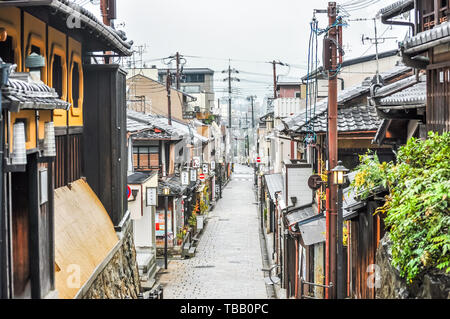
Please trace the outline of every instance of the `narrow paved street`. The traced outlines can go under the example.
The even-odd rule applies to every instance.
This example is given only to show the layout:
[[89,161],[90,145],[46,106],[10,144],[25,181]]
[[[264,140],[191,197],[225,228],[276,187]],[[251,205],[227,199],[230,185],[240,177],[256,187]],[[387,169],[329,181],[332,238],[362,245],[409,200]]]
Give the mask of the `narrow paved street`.
[[253,189],[253,172],[252,168],[237,165],[231,181],[223,191],[223,197],[209,216],[209,221],[200,240],[195,257],[184,260],[170,260],[168,271],[160,276],[160,281],[164,288],[164,298],[173,298],[177,299],[190,298],[234,299],[261,298],[267,298],[266,287],[265,287],[260,244],[258,218]]

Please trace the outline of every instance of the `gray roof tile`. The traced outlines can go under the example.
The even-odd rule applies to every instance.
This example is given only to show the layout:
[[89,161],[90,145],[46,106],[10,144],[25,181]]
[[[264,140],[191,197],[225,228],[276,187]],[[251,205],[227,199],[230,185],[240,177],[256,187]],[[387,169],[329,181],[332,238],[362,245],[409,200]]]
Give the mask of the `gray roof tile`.
[[[348,102],[365,94],[368,94],[370,90],[371,82],[367,80],[362,83],[344,90],[338,93],[338,105],[343,105]],[[275,128],[279,131],[287,130],[296,132],[303,129],[306,124],[306,112],[302,112],[300,113],[283,119],[283,124]],[[395,67],[391,70],[380,74],[384,82],[387,81],[411,70],[411,68],[400,65]],[[313,115],[313,121],[319,123],[323,121],[323,115],[327,112],[328,104],[328,99],[326,98],[317,103],[315,107],[315,115]],[[308,123],[311,121],[308,114]],[[374,120],[371,115],[371,121]],[[370,110],[371,114],[374,111]]]
[[9,78],[7,85],[2,88],[1,92],[6,106],[17,107],[20,109],[69,109],[70,105],[68,102],[61,100],[55,90],[41,82],[32,81],[28,73],[12,73]]

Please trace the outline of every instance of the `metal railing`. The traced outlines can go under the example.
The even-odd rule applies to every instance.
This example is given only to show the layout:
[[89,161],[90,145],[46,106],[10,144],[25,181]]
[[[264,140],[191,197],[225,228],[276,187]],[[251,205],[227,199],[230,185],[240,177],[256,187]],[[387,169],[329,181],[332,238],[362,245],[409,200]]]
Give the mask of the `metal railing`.
[[319,287],[327,289],[332,288],[334,285],[331,281],[329,285],[318,284],[310,282],[305,281],[302,276],[300,279],[300,298],[313,299],[320,299],[322,298],[317,298],[313,296],[305,295],[303,293],[303,285],[307,285],[315,287]]

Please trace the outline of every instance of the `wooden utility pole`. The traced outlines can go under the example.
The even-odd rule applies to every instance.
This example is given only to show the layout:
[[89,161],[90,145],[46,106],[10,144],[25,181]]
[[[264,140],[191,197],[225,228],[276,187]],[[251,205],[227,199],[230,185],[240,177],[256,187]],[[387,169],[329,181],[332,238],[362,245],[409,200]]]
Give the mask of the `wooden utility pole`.
[[178,51],[176,54],[176,86],[177,90],[180,90],[180,55]]
[[[101,0],[100,3],[100,9],[103,22],[106,26],[111,26],[111,20],[116,19],[116,0]],[[104,61],[105,65],[110,63],[110,58],[106,56],[104,57]],[[105,55],[111,54],[113,52],[108,51],[104,53],[106,54]]]
[[248,98],[251,102],[251,107],[252,117],[251,121],[252,119],[252,126],[253,130],[255,128],[254,117],[254,100],[256,96],[252,96],[254,95],[248,97]]
[[231,86],[231,75],[232,69],[231,71],[231,66],[229,63],[228,74],[228,86],[229,100],[228,98],[229,106],[228,111],[229,123],[229,127],[231,130],[232,124],[232,120],[231,109],[232,111],[231,104],[231,95],[232,91]]
[[169,67],[167,70],[166,83],[167,96],[168,106],[168,124],[171,125],[172,125],[171,112],[171,75]]
[[336,2],[328,2],[328,8],[329,28],[328,37],[329,41],[323,41],[330,47],[323,50],[330,50],[330,63],[324,62],[324,65],[330,65],[328,72],[329,79],[328,90],[328,182],[328,194],[327,199],[328,213],[326,214],[327,232],[327,257],[326,255],[327,264],[326,281],[328,285],[333,284],[328,290],[327,298],[334,299],[337,297],[336,291],[337,279],[337,242],[336,238],[337,232],[337,186],[333,180],[333,175],[331,171],[337,164],[338,153],[337,118],[338,107],[337,102],[337,49],[338,33],[336,27],[330,27],[336,24],[337,13]]
[[273,76],[274,94],[274,99],[278,98],[277,97],[277,75],[276,66],[277,64],[283,66],[287,65],[283,63],[282,62],[273,60],[274,61],[268,63],[271,63],[273,66]]
[[277,83],[276,66],[276,62],[275,60],[271,63],[273,63],[273,77],[274,93],[274,99],[278,98],[277,97]]

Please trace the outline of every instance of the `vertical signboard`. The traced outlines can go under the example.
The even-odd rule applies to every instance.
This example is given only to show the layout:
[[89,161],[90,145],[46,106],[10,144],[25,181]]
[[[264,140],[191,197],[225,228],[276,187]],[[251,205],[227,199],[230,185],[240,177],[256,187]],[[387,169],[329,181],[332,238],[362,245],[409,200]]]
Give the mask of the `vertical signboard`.
[[194,169],[195,168],[200,168],[201,162],[200,164],[201,160],[200,162],[200,157],[193,157],[192,164]]
[[185,170],[186,171],[182,171],[181,176],[181,181],[183,186],[189,185],[190,180],[189,177],[189,171]]
[[203,174],[207,175],[208,173],[209,168],[207,163],[206,163],[202,165],[202,168]]
[[158,200],[157,192],[157,188],[155,187],[147,187],[146,190],[146,206],[157,206],[157,198]]
[[190,181],[192,182],[196,182],[197,180],[197,170],[195,169],[191,169],[190,172]]

